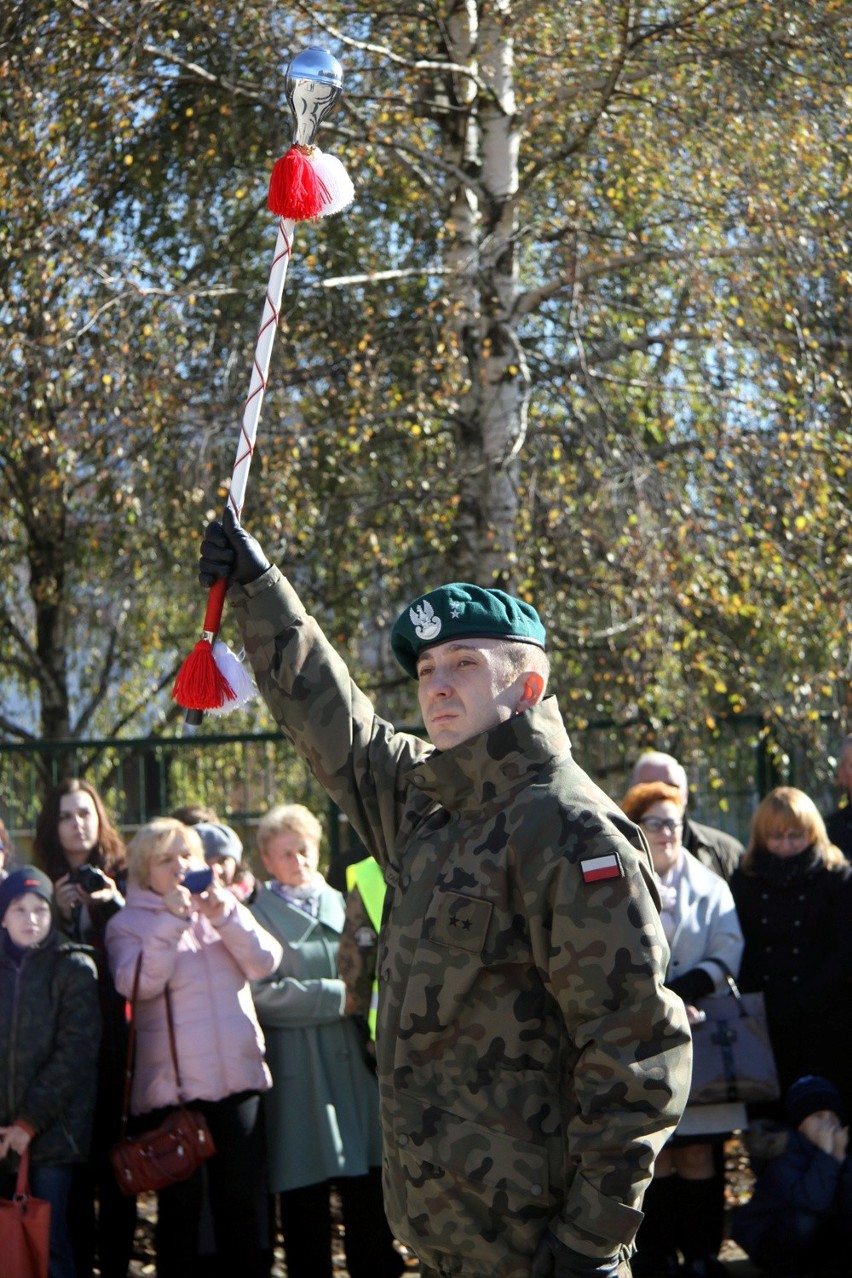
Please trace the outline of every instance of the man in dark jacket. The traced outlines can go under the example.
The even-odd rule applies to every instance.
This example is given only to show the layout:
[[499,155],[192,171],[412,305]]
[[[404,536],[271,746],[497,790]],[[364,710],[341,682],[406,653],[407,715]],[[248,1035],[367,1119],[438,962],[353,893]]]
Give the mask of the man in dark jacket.
[[101,1025],[96,966],[89,953],[54,928],[51,911],[53,888],[48,876],[28,865],[14,872],[0,884],[0,1067],[4,1082],[0,1092],[0,1194],[8,1198],[14,1192],[15,1170],[25,1150],[30,1154],[30,1181],[33,1194],[51,1202],[51,1273],[64,1274],[74,1272],[66,1218],[73,1166],[88,1157],[96,1090],[97,1062]]
[[416,1252],[428,1278],[613,1278],[632,1246],[654,1157],[677,1122],[688,1091],[690,1044],[682,1002],[662,985],[668,955],[649,858],[640,833],[576,765],[554,697],[543,700],[548,668],[543,627],[533,607],[502,592],[458,582],[420,595],[397,621],[391,641],[398,662],[417,683],[419,703],[431,744],[380,719],[290,585],[228,513],[209,528],[202,549],[202,582],[225,577],[258,684],[273,714],[384,870],[387,892],[379,954],[380,987],[377,1040],[388,1218],[397,1237]]
[[[698,823],[687,816],[682,835],[683,846],[700,861],[727,881],[737,866],[744,849],[740,842],[721,830]],[[688,804],[688,784],[685,769],[673,756],[657,751],[649,751],[642,754],[636,762],[630,778],[630,786],[642,783],[660,781],[673,786],[681,792],[684,804]]]
[[836,775],[838,784],[845,790],[846,803],[827,816],[825,820],[826,828],[830,841],[842,851],[848,860],[852,861],[852,733],[844,738],[841,746]]

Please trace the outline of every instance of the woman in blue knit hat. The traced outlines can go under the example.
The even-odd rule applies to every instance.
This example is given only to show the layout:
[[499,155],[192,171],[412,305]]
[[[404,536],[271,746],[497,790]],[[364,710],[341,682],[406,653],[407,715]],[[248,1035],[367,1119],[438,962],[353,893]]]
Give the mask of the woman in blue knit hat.
[[53,888],[49,878],[35,867],[26,866],[13,872],[0,885],[0,1067],[5,1081],[0,1093],[0,1196],[13,1196],[19,1159],[29,1150],[32,1194],[51,1203],[50,1278],[76,1278],[77,1273],[68,1236],[67,1209],[74,1167],[88,1158],[96,1090],[98,1048],[101,1029],[96,967],[88,952],[54,928],[52,910]]

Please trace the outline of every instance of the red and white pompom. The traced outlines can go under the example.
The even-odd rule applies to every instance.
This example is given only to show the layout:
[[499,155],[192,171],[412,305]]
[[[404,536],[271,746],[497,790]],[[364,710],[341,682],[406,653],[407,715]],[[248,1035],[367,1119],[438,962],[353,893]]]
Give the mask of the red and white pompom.
[[319,216],[325,217],[333,215],[344,210],[353,203],[355,196],[354,186],[342,162],[335,156],[327,154],[315,147],[311,160],[323,186],[328,193],[328,201],[321,210]]
[[296,222],[332,215],[348,207],[354,199],[354,187],[341,162],[335,157],[326,155],[315,146],[293,145],[274,165],[269,187],[268,209],[279,217]]

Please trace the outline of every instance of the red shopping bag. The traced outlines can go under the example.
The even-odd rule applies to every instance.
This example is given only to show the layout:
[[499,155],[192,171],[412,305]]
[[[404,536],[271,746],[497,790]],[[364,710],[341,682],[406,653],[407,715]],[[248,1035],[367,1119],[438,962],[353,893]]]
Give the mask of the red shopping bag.
[[31,1197],[29,1186],[29,1150],[21,1156],[14,1199],[0,1199],[0,1256],[2,1260],[2,1272],[12,1278],[48,1278],[50,1219],[50,1202]]

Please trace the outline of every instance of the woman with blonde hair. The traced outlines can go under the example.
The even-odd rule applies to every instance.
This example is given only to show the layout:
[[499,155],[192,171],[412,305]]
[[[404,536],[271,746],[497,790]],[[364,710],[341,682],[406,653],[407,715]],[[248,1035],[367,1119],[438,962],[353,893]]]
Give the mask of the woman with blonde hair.
[[322,831],[318,820],[304,805],[292,804],[272,808],[259,823],[256,842],[270,880],[255,894],[250,907],[260,924],[281,942],[284,956],[276,973],[253,983],[254,1000],[266,1037],[275,1089],[265,1098],[270,1162],[270,1188],[277,1195],[289,1278],[332,1278],[330,1190],[334,1186],[340,1198],[344,1224],[344,1244],[349,1278],[398,1278],[404,1267],[384,1216],[377,1080],[365,1063],[361,1038],[349,1015],[353,1008],[336,964],[345,911],[342,895],[329,886],[318,867]]
[[[782,1095],[801,1075],[812,1074],[828,1077],[840,1088],[848,1107],[852,1099],[850,1062],[852,1011],[852,870],[840,851],[830,843],[822,817],[810,797],[794,787],[778,787],[763,799],[753,815],[749,844],[730,883],[746,941],[739,982],[744,992],[763,991]],[[753,1115],[782,1118],[781,1101],[774,1107],[754,1107]]]
[[[217,1153],[188,1179],[159,1191],[155,1238],[158,1278],[181,1278],[198,1272],[199,1225],[206,1174],[217,1253],[215,1275],[257,1278],[265,1272],[262,1248],[266,1223],[259,1218],[265,1158],[259,1095],[270,1086],[262,1035],[253,1009],[249,981],[271,974],[281,959],[281,948],[215,878],[192,893],[184,881],[189,870],[205,868],[201,841],[196,831],[171,818],[158,818],[139,830],[128,848],[129,881],[126,906],[107,926],[107,947],[116,987],[130,999],[139,967],[136,1013],[136,1052],[130,1106],[137,1132],[155,1128],[183,1101],[204,1112]],[[173,1028],[180,1087],[172,1059],[167,1000]]]

